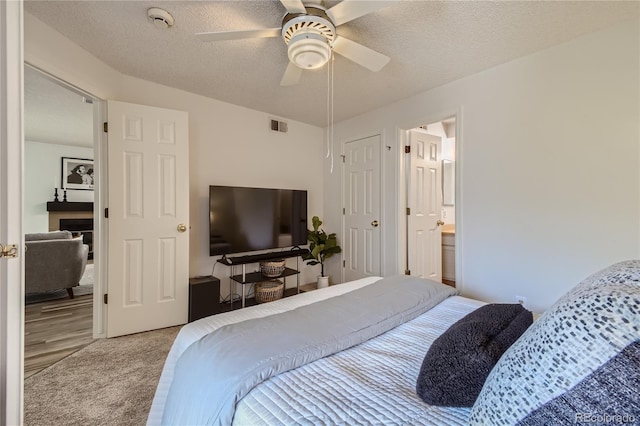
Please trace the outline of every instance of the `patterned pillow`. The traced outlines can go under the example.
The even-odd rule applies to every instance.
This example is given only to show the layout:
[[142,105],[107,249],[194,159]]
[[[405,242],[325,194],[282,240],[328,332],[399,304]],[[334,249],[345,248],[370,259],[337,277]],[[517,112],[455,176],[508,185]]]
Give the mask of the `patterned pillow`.
[[[470,425],[513,425],[524,419],[528,415],[557,397],[566,393],[640,338],[640,259],[615,264],[591,276],[571,290],[538,319],[502,357],[491,372],[470,414]],[[623,401],[612,401],[608,406],[633,406]],[[633,415],[640,417],[640,413],[620,413],[597,413],[604,415]],[[575,415],[580,414],[579,407],[574,407]],[[609,394],[612,399],[617,396]]]
[[556,424],[566,425],[580,423],[615,424],[638,424],[640,420],[640,397],[638,387],[640,383],[640,340],[630,345],[573,388],[530,413],[517,424],[521,426],[544,426]]

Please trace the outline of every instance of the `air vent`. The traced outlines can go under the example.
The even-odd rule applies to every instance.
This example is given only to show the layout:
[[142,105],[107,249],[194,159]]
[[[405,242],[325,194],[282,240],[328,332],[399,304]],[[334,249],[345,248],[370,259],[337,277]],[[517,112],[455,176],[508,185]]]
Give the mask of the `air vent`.
[[288,123],[274,119],[270,119],[270,130],[276,132],[281,132],[286,133],[288,130]]

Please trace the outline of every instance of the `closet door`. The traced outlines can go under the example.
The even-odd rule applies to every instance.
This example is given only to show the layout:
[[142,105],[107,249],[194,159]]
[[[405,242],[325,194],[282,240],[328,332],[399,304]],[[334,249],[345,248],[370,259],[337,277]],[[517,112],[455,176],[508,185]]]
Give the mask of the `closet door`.
[[369,276],[381,275],[381,224],[380,215],[381,209],[380,202],[381,198],[380,165],[380,135],[345,143],[344,180],[343,184],[344,204],[344,241],[340,242],[343,248],[345,263],[345,282]]

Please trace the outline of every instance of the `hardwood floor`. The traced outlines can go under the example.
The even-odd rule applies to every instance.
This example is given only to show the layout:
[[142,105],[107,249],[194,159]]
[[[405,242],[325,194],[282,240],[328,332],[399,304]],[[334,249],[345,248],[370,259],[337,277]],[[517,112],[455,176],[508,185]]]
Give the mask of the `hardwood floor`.
[[62,299],[31,304],[25,306],[25,325],[24,378],[28,377],[93,342],[92,331],[93,294],[79,295],[72,299]]
[[455,281],[444,279],[442,279],[442,283],[450,286],[455,287]]
[[[25,329],[24,378],[28,377],[57,362],[94,341],[92,333],[93,294],[77,295],[72,299],[65,298],[56,300],[34,303],[25,306]],[[233,304],[221,303],[221,312],[226,312],[233,309],[241,309],[240,302],[238,301]],[[254,297],[246,299],[246,306],[252,306],[257,304]],[[287,289],[284,296],[287,297],[297,293],[295,289]]]

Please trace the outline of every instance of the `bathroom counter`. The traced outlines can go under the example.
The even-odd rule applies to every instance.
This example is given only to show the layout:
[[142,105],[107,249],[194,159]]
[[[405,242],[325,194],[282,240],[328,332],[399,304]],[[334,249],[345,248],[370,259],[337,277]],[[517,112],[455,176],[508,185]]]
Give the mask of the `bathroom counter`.
[[442,226],[442,275],[443,279],[453,282],[455,282],[455,224],[446,224]]
[[445,224],[443,225],[442,226],[442,230],[441,230],[443,234],[455,234],[455,224]]

